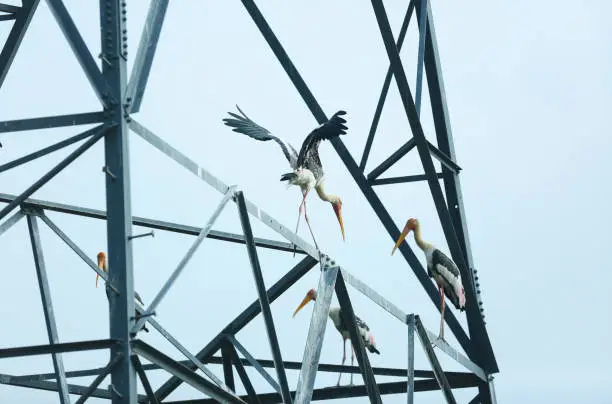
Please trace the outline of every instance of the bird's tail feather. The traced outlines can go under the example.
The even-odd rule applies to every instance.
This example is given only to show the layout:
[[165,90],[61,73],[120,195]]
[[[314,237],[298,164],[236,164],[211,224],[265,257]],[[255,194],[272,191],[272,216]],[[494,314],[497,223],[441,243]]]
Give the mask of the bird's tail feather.
[[372,353],[380,354],[379,350],[374,346],[370,345],[368,345],[368,350]]
[[299,176],[295,173],[291,172],[292,173],[288,173],[282,174],[280,181],[287,181],[291,182],[291,181],[296,179]]

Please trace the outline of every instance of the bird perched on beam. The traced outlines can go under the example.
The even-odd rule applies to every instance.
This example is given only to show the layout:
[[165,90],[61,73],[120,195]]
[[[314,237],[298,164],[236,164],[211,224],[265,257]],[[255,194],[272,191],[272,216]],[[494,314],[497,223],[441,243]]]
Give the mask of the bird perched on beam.
[[340,197],[324,192],[324,171],[319,157],[318,148],[321,141],[330,139],[337,136],[346,134],[347,127],[343,124],[347,123],[341,116],[347,113],[343,111],[338,111],[330,119],[313,130],[303,141],[299,154],[291,144],[280,138],[272,135],[269,131],[248,118],[240,108],[236,106],[242,116],[231,112],[227,113],[234,118],[222,119],[226,125],[232,127],[234,132],[241,133],[260,141],[274,140],[281,148],[293,171],[282,175],[280,181],[288,181],[288,184],[300,186],[303,196],[299,209],[298,221],[296,227],[296,234],[298,229],[302,211],[304,208],[304,215],[315,244],[318,247],[308,219],[306,204],[306,197],[311,189],[315,188],[319,197],[324,201],[331,203],[340,225],[343,241],[345,237],[342,215],[342,202]]
[[436,247],[422,239],[421,234],[420,224],[418,220],[414,218],[410,218],[407,222],[391,253],[392,255],[406,237],[410,231],[414,231],[414,237],[417,244],[421,250],[425,253],[427,264],[428,276],[434,279],[438,287],[441,307],[440,306],[441,318],[439,339],[444,339],[444,320],[445,300],[444,296],[448,297],[456,308],[461,311],[465,311],[466,298],[459,270],[456,264],[452,260]]
[[[104,252],[99,252],[97,255],[97,264],[98,268],[103,270],[106,273],[108,273],[108,266],[106,256]],[[144,307],[144,303],[141,298],[139,294],[134,290],[134,299]],[[111,299],[109,294],[111,292],[107,286],[106,291],[107,299]],[[100,278],[100,274],[96,274],[96,289],[98,285],[98,279]],[[144,324],[141,329],[146,332],[150,332],[149,331]],[[138,318],[138,312],[135,310],[136,318]]]
[[[340,307],[331,307],[328,314],[334,325],[343,338],[343,356],[341,366],[344,365],[346,358],[346,340],[350,338],[349,325],[349,321],[344,314]],[[373,334],[371,332],[367,324],[356,315],[354,315],[358,331],[362,338],[365,348],[372,353],[380,354],[376,346]],[[307,304],[311,301],[316,301],[317,293],[314,289],[310,289],[303,300],[293,314],[293,317]],[[354,351],[352,343],[351,345],[351,366],[353,366],[354,360]],[[336,387],[339,386],[341,374],[343,373],[340,371]],[[351,373],[350,385],[353,385],[353,373]]]

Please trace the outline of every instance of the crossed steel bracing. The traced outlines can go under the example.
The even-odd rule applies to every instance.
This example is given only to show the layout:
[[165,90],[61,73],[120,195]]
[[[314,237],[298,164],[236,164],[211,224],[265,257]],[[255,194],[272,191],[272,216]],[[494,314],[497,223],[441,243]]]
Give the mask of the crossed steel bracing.
[[[25,375],[0,374],[1,384],[58,392],[61,404],[71,403],[71,395],[77,395],[79,404],[91,397],[111,399],[113,404],[172,403],[166,399],[181,383],[188,383],[204,395],[188,403],[228,402],[233,403],[306,403],[313,400],[368,396],[371,402],[381,403],[381,395],[405,393],[410,404],[416,391],[440,390],[446,402],[455,403],[453,388],[478,387],[478,394],[470,402],[495,403],[492,375],[499,371],[485,325],[479,287],[470,249],[458,175],[460,168],[456,163],[431,10],[426,0],[410,0],[398,39],[394,40],[382,0],[370,0],[390,63],[360,163],[355,160],[338,137],[331,142],[388,233],[395,240],[400,231],[372,187],[380,185],[427,180],[453,259],[459,265],[467,297],[467,333],[450,309],[445,312],[445,320],[464,353],[445,342],[424,327],[418,315],[407,314],[243,196],[241,189],[229,186],[132,118],[140,108],[169,0],[152,0],[131,74],[128,80],[127,59],[125,0],[100,0],[101,26],[101,69],[89,50],[61,0],[45,0],[102,104],[103,111],[0,122],[0,133],[98,123],[96,127],[0,166],[0,173],[85,139],[84,143],[19,195],[0,194],[4,206],[0,211],[0,236],[25,216],[27,222],[50,344],[0,349],[0,359],[30,355],[52,355],[54,373]],[[246,245],[258,298],[197,353],[191,353],[155,319],[155,310],[206,237]],[[128,137],[130,130],[222,194],[218,205],[202,228],[131,215]],[[39,232],[41,222],[51,230],[106,281],[110,312],[110,340],[59,342]],[[134,300],[131,239],[133,225],[196,236],[195,241],[147,308]],[[104,138],[107,210],[103,211],[33,199],[29,197],[100,140]],[[407,326],[408,359],[406,369],[371,367],[357,330],[347,283]],[[321,272],[316,300],[302,362],[283,361],[270,309],[270,304],[319,263]],[[392,77],[397,84],[413,137],[372,171],[365,175],[368,157]],[[49,211],[106,220],[110,273],[104,273],[45,213]],[[318,363],[331,298],[334,291],[349,320],[351,339],[358,362],[358,367]],[[253,0],[241,1],[318,122],[328,119]],[[0,87],[40,1],[23,0],[20,7],[0,3],[0,23],[14,23],[0,55]],[[294,244],[304,257],[277,282],[266,289],[256,247],[292,253]],[[413,99],[399,54],[413,13],[420,30],[416,91]],[[261,312],[264,321],[273,360],[254,358],[239,341],[237,334]],[[100,349],[110,349],[110,358],[106,367],[66,372],[61,353]],[[364,385],[313,389],[317,371],[361,373]],[[417,149],[425,174],[380,179],[381,175],[412,149]],[[188,359],[177,361],[137,338],[140,328],[146,323],[162,335]],[[424,72],[426,74],[438,146],[426,140],[419,118]],[[407,242],[398,249],[437,308],[439,295]],[[215,220],[231,201],[236,205],[244,234],[236,234],[213,230]],[[282,242],[254,237],[250,224],[254,217],[289,241]],[[244,368],[251,365],[269,382],[273,392],[257,393]],[[434,349],[453,358],[465,368],[465,372],[444,372]],[[424,350],[432,370],[414,369],[415,334]],[[156,389],[148,382],[147,370],[164,369],[172,376]],[[285,369],[300,369],[296,391],[290,391]],[[69,377],[96,376],[89,387],[68,383]],[[239,397],[235,392],[234,367],[247,394]],[[209,370],[210,364],[223,366],[224,381]],[[374,376],[397,376],[401,381],[379,383]],[[110,373],[111,383],[107,390],[98,387]],[[442,172],[436,172],[432,157],[441,162]],[[137,394],[137,377],[147,394]],[[272,375],[265,368],[274,368]]]

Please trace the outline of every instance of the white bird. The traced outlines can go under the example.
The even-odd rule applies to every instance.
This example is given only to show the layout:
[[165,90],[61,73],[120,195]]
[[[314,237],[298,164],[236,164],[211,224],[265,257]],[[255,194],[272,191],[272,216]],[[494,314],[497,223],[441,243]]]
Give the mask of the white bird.
[[391,253],[392,255],[402,242],[410,231],[414,231],[414,237],[416,242],[420,249],[424,251],[426,257],[428,276],[434,279],[438,287],[441,305],[441,315],[439,339],[444,339],[444,325],[445,295],[449,298],[455,307],[461,311],[464,311],[466,301],[465,292],[463,287],[459,269],[453,261],[441,251],[430,243],[424,241],[421,237],[421,231],[419,221],[414,218],[410,218],[407,222]]
[[[343,356],[341,365],[344,365],[346,358],[346,340],[351,338],[348,326],[349,322],[343,314],[340,307],[331,307],[328,314],[343,339]],[[367,324],[356,315],[354,315],[358,330],[358,331],[362,338],[365,348],[372,353],[380,354],[376,346],[373,334],[371,332]],[[307,304],[311,301],[316,301],[317,293],[314,289],[310,289],[303,300],[295,311],[293,317]],[[353,366],[354,360],[354,353],[353,346],[351,343],[351,366]],[[341,374],[343,373],[340,371],[336,387],[339,386]],[[351,373],[350,385],[353,385],[353,373]]]
[[226,125],[232,127],[234,132],[243,134],[260,141],[274,140],[281,148],[293,171],[282,175],[280,181],[287,181],[291,185],[298,185],[301,189],[303,198],[299,208],[298,221],[296,227],[296,234],[298,229],[303,206],[304,215],[315,244],[318,247],[308,219],[305,200],[310,190],[315,188],[320,199],[331,203],[340,225],[343,241],[345,237],[342,216],[342,202],[339,196],[325,193],[324,188],[324,171],[319,157],[318,148],[321,141],[345,134],[347,129],[344,125],[345,121],[340,115],[346,115],[346,111],[338,111],[330,119],[313,130],[303,141],[299,154],[291,144],[282,139],[271,134],[268,130],[252,121],[237,105],[238,110],[243,116],[228,112],[235,119],[229,118],[222,119]]

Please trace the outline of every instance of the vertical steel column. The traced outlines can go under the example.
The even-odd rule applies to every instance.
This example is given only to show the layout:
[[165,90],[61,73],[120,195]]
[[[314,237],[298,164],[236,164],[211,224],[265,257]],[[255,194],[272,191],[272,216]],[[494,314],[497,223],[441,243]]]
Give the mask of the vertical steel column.
[[238,207],[240,219],[246,241],[246,244],[256,286],[269,340],[278,380],[281,387],[282,399],[285,404],[291,404],[292,402],[286,374],[284,367],[272,316],[266,291],[254,241],[246,204],[242,190],[236,193],[236,200]]
[[[54,313],[46,271],[37,222],[35,216],[27,215],[27,220],[33,253],[37,274],[47,331],[50,344],[55,344],[59,343],[58,335]],[[69,392],[61,354],[57,353],[53,353],[52,358],[58,384],[58,390],[61,404],[70,404]]]
[[322,269],[317,290],[317,297],[313,311],[306,345],[296,389],[295,404],[306,404],[311,401],[315,379],[318,368],[321,350],[326,328],[328,315],[339,267],[325,255],[321,260]]
[[[131,360],[132,354],[130,330],[134,323],[134,290],[131,243],[127,240],[132,231],[132,224],[129,161],[128,130],[127,122],[128,115],[124,113],[121,103],[109,103],[105,110],[108,114],[110,121],[116,125],[107,132],[105,139],[106,189],[109,282],[118,289],[119,293],[111,292],[109,300],[110,320],[110,337],[118,340],[122,343],[111,349],[111,357],[123,353],[121,361],[113,370],[111,374],[112,404],[135,404],[137,399],[136,370]],[[126,0],[100,0],[102,72],[112,94],[102,94],[108,99],[123,100],[127,83],[127,69],[126,65],[127,51]]]
[[407,404],[414,404],[414,346],[415,324],[415,318],[414,314],[410,314],[407,319],[408,333],[408,358],[407,375],[408,379],[407,394]]

